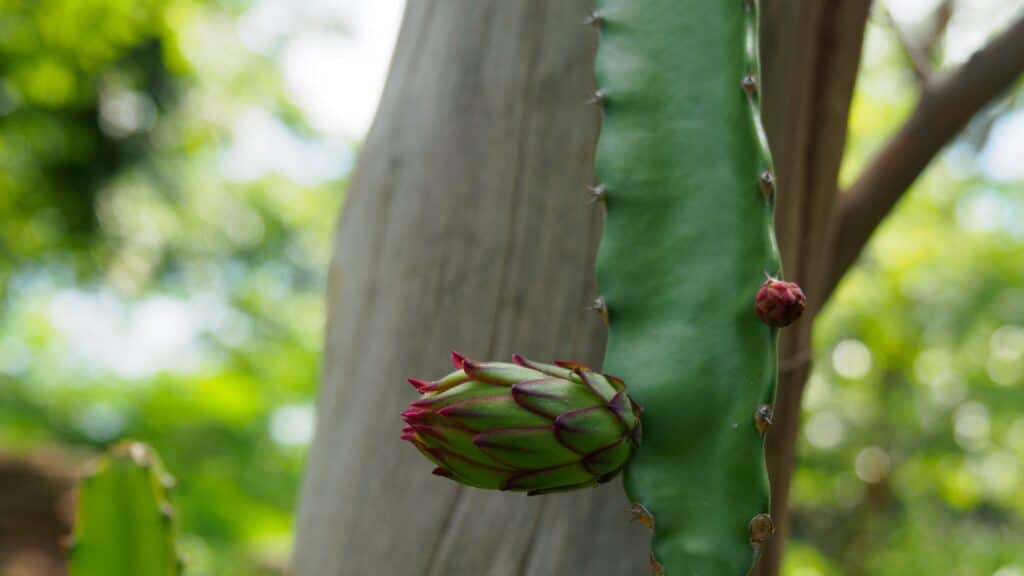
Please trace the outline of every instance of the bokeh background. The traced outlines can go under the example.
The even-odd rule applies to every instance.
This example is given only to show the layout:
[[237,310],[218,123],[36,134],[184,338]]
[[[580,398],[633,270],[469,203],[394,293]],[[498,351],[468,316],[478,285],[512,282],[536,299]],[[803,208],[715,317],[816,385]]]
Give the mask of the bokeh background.
[[[290,553],[293,513],[303,460],[311,435],[324,320],[323,293],[334,219],[344,200],[346,179],[376,105],[403,8],[402,0],[38,0],[0,0],[0,453],[68,469],[123,436],[153,443],[178,479],[176,497],[190,575],[283,574]],[[794,533],[783,573],[801,576],[844,574],[935,574],[1024,576],[1024,96],[1019,87],[989,107],[925,174],[876,236],[816,324],[815,368],[805,401],[805,424],[794,487]],[[910,111],[920,90],[900,40],[931,41],[939,70],[961,63],[1024,6],[1021,0],[958,0],[942,22],[939,0],[877,1],[869,26],[843,174],[848,181]]]

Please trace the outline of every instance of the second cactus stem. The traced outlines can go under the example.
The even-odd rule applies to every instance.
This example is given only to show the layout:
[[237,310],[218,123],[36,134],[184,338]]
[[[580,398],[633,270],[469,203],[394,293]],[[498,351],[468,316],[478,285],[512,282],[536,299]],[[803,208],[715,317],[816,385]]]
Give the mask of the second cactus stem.
[[777,329],[798,314],[804,297],[776,279],[782,272],[773,232],[774,174],[759,111],[758,19],[756,2],[740,0],[599,0],[591,21],[600,34],[596,67],[597,93],[591,101],[604,112],[597,154],[597,197],[606,209],[606,224],[597,264],[600,310],[610,325],[605,370],[624,379],[643,412],[644,441],[625,470],[625,486],[638,518],[653,529],[652,564],[656,573],[670,575],[738,576],[750,571],[760,547],[773,533],[763,447],[777,375]]
[[127,441],[118,444],[91,463],[88,471],[80,481],[77,500],[76,522],[69,560],[69,576],[176,576],[183,571],[177,556],[175,542],[174,510],[166,497],[173,480],[165,471],[156,453],[148,446],[139,442]]

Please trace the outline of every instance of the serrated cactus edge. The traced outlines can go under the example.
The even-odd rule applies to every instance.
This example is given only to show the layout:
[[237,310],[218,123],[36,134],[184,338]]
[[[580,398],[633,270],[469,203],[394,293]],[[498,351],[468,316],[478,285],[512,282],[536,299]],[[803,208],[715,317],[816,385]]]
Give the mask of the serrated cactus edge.
[[183,571],[175,546],[175,512],[166,495],[173,483],[153,449],[140,442],[126,441],[118,444],[88,464],[79,481],[74,532],[69,553],[69,576],[176,576]]
[[[624,471],[625,488],[637,517],[652,530],[651,570],[662,575],[740,576],[752,570],[760,547],[773,533],[763,447],[777,376],[777,330],[797,316],[795,292],[759,289],[776,281],[782,274],[773,228],[776,179],[760,115],[760,78],[757,3],[751,0],[597,0],[596,12],[587,21],[599,34],[595,76],[602,121],[592,190],[598,190],[607,217],[597,263],[599,298],[610,331],[604,369],[623,378],[641,409],[644,439]],[[792,296],[785,302],[765,301],[780,294]]]

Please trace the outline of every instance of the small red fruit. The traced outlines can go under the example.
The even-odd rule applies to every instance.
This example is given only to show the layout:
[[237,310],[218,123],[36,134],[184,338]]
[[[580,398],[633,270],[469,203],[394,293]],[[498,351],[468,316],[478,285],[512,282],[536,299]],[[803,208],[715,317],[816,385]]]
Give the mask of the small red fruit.
[[755,304],[755,310],[762,321],[771,326],[780,327],[788,326],[797,320],[805,308],[806,298],[800,287],[794,283],[769,278],[762,284],[757,293]]

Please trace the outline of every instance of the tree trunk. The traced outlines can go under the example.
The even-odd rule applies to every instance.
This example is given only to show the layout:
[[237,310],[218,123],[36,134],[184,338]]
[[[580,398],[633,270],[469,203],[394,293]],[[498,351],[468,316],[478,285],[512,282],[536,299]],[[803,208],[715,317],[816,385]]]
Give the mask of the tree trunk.
[[56,453],[38,454],[27,458],[0,452],[0,576],[66,576],[66,546],[71,536],[73,516],[72,490],[74,482],[72,464]]
[[787,278],[800,284],[808,295],[809,307],[798,323],[783,330],[779,348],[780,370],[772,430],[767,435],[766,453],[772,491],[772,514],[776,521],[777,532],[760,562],[756,573],[763,576],[779,575],[782,552],[788,533],[790,479],[795,466],[795,452],[801,412],[801,399],[811,364],[811,326],[825,299],[825,277],[829,270],[827,242],[830,237],[833,208],[838,190],[838,175],[846,138],[848,113],[859,64],[870,0],[762,0],[763,52],[765,103],[763,115],[775,162],[777,176],[776,231]]
[[594,293],[593,261],[601,230],[601,207],[587,204],[599,116],[585,101],[592,92],[596,31],[583,23],[591,3],[583,0],[451,0],[442,2],[409,2],[383,100],[349,187],[329,274],[327,341],[315,437],[302,490],[294,564],[298,576],[381,574],[388,576],[623,575],[647,573],[647,530],[629,522],[628,505],[618,481],[596,490],[537,498],[465,488],[430,474],[431,464],[398,437],[403,426],[398,413],[417,395],[404,381],[408,376],[436,378],[450,370],[446,358],[452,348],[477,358],[509,358],[514,351],[541,359],[578,359],[599,367],[604,349],[604,329],[598,316],[584,309]]
[[[399,439],[401,408],[416,395],[403,383],[406,376],[434,378],[449,370],[444,358],[453,347],[473,357],[499,359],[518,352],[544,359],[573,358],[599,367],[604,347],[604,326],[583,308],[594,297],[593,260],[601,229],[600,207],[586,205],[599,118],[584,102],[592,91],[596,30],[582,23],[592,4],[586,0],[454,0],[409,3],[382,103],[352,179],[339,228],[329,277],[327,338],[316,434],[302,490],[294,564],[297,576],[370,574],[471,576],[583,574],[616,576],[648,574],[646,529],[628,522],[627,502],[617,482],[593,491],[539,498],[476,491],[430,475],[431,464]],[[765,119],[775,155],[779,188],[777,228],[788,277],[803,283],[814,303],[845,134],[846,120],[869,0],[765,0]],[[782,530],[762,564],[761,574],[777,574],[802,390],[809,366],[808,344],[812,312],[788,332],[780,348],[782,369],[774,431],[769,436],[769,465],[773,482],[773,512]]]

